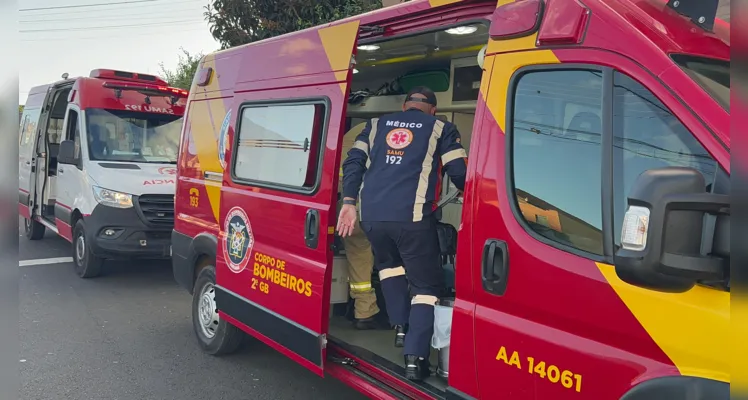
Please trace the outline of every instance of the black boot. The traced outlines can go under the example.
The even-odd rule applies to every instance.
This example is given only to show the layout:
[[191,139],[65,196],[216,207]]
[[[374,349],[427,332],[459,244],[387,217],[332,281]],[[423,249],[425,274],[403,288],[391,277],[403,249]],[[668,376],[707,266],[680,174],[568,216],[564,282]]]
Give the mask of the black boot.
[[422,381],[430,376],[430,362],[426,359],[421,359],[414,355],[405,355],[405,363],[406,379],[414,381]]
[[405,337],[408,328],[400,325],[395,325],[396,336],[395,337],[395,347],[404,347]]

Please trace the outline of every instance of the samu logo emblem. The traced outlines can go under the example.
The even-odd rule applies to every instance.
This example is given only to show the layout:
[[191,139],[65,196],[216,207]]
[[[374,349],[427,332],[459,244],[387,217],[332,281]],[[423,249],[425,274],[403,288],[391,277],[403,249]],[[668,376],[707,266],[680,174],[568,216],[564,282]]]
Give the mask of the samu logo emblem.
[[254,243],[254,239],[249,221],[244,211],[240,207],[235,207],[230,210],[226,216],[224,226],[224,238],[223,251],[226,262],[230,270],[236,273],[242,272],[247,266],[250,259],[249,254],[251,253]]
[[388,133],[386,137],[386,141],[389,147],[393,149],[398,150],[402,149],[406,147],[412,142],[413,138],[413,134],[410,130],[402,128],[397,128],[392,130]]

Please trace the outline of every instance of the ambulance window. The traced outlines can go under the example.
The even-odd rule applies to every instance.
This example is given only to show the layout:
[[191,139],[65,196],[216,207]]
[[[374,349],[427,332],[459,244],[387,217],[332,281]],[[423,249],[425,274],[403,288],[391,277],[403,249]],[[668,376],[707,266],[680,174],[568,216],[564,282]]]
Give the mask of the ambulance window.
[[80,139],[80,124],[76,124],[76,125],[73,138],[75,151],[73,156],[77,159],[80,155],[81,140]]
[[37,122],[39,118],[41,111],[38,107],[33,109],[24,109],[24,114],[26,115],[25,124],[23,127],[22,146],[32,146],[36,138],[37,131],[36,133]]
[[648,90],[640,84],[624,74],[616,72],[614,76],[613,126],[614,196],[614,224],[615,244],[619,245],[622,224],[627,202],[627,195],[637,177],[643,172],[650,169],[674,166],[692,168],[702,172],[708,189],[714,181],[717,168],[716,162],[686,127]]
[[511,133],[514,192],[519,212],[532,232],[552,241],[589,253],[602,255],[601,166],[602,107],[602,73],[595,70],[552,70],[526,73],[519,78],[515,89]]
[[268,184],[305,189],[312,189],[317,183],[317,169],[324,119],[326,114],[324,104],[306,104],[290,103],[257,106],[253,105],[245,107],[241,112],[241,118],[239,122],[238,146],[235,155],[233,174],[236,179],[242,181],[264,182]]
[[30,134],[28,130],[29,122],[30,119],[28,114],[26,114],[23,119],[23,120],[21,124],[21,135],[19,139],[19,142],[21,146],[25,145],[29,142]]
[[74,110],[70,110],[68,116],[68,127],[66,137],[67,140],[73,140],[75,145],[75,155],[77,158],[79,154],[80,144],[80,126],[78,122],[78,113]]

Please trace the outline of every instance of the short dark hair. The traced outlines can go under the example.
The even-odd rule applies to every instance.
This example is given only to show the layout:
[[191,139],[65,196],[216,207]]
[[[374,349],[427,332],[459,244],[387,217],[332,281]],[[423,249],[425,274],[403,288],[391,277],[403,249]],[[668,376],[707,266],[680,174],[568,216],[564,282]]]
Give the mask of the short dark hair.
[[[407,94],[405,99],[405,103],[413,101],[426,103],[436,107],[437,104],[437,99],[435,94],[432,90],[427,87],[423,86],[418,86],[411,89]],[[414,97],[412,97],[417,94],[424,95],[425,99]]]

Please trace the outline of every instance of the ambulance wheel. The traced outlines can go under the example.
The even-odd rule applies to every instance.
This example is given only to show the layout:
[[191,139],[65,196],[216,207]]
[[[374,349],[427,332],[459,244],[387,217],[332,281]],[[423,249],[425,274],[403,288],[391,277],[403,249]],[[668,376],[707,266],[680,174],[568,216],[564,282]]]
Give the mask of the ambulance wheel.
[[39,240],[43,238],[45,234],[46,228],[44,225],[35,220],[31,219],[25,219],[24,228],[26,237],[30,240]]
[[245,335],[241,330],[219,317],[215,299],[215,266],[209,265],[201,270],[194,285],[192,307],[192,314],[193,328],[197,337],[199,345],[204,352],[215,356],[233,353],[238,349]]
[[93,278],[100,275],[104,260],[96,256],[92,253],[88,244],[85,232],[85,225],[83,220],[78,220],[75,225],[73,236],[73,258],[75,267],[75,271],[78,276],[82,278]]

